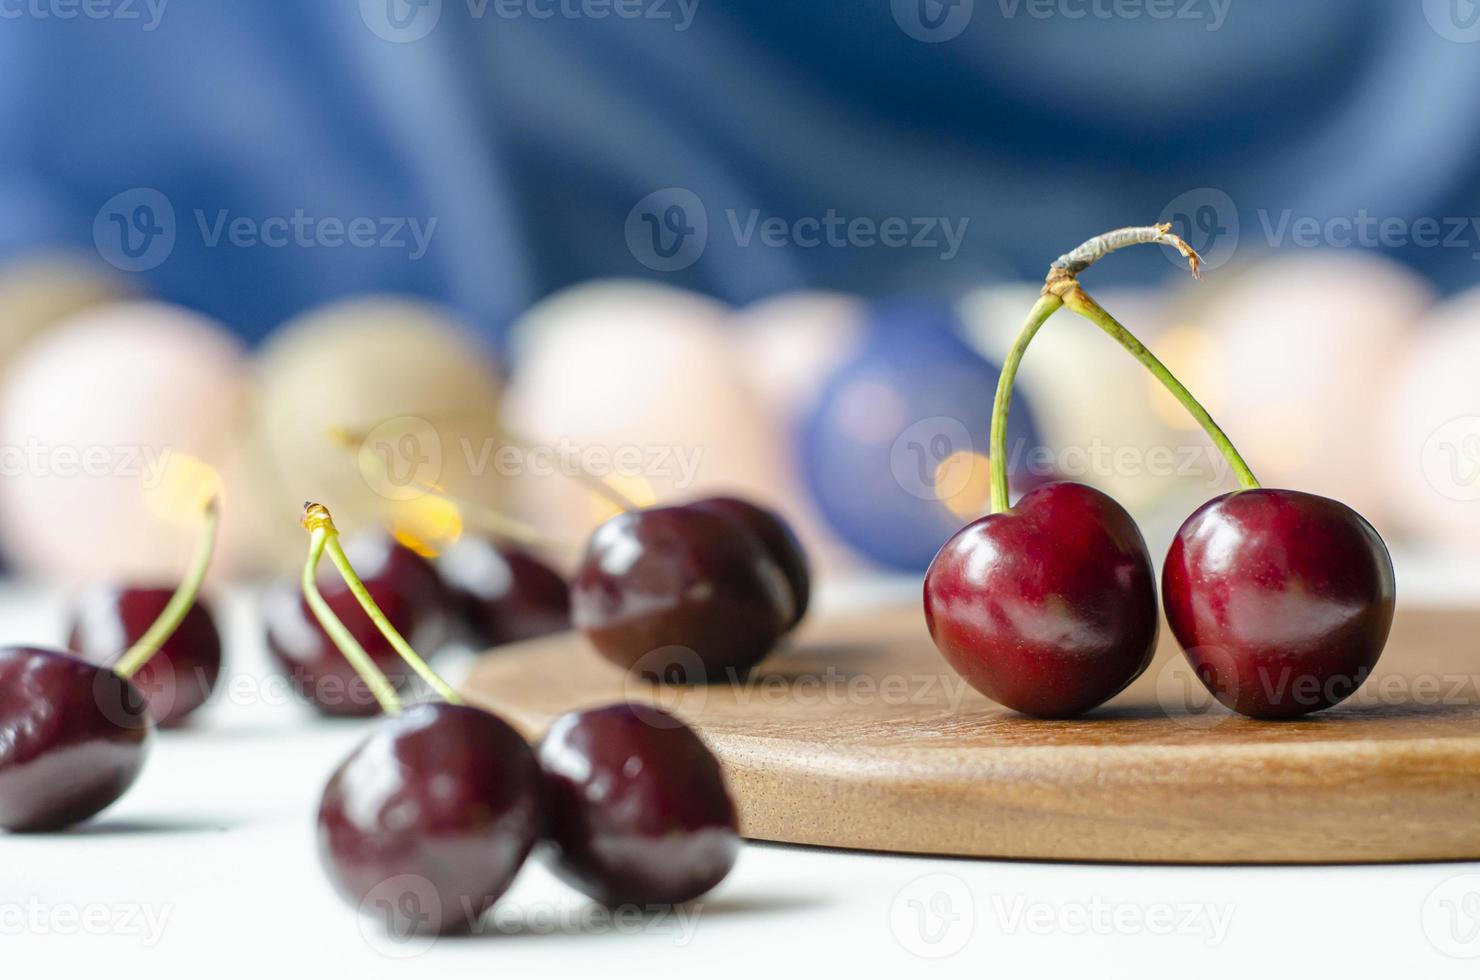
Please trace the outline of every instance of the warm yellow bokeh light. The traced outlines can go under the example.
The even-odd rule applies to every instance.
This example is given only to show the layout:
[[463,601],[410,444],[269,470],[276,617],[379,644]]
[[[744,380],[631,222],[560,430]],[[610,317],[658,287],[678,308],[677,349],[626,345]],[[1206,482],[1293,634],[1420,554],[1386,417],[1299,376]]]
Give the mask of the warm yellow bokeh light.
[[934,476],[934,484],[938,497],[958,517],[969,520],[985,512],[990,496],[990,461],[987,456],[971,451],[958,451],[945,458],[937,467]]
[[146,482],[143,495],[146,507],[153,516],[161,521],[181,526],[193,526],[198,523],[206,505],[214,497],[219,498],[222,493],[222,480],[217,470],[197,457],[178,451],[170,451],[157,481]]
[[442,496],[430,493],[413,499],[397,503],[393,510],[389,523],[390,532],[396,540],[424,557],[436,557],[458,540],[462,533],[464,524],[461,513],[456,504]]

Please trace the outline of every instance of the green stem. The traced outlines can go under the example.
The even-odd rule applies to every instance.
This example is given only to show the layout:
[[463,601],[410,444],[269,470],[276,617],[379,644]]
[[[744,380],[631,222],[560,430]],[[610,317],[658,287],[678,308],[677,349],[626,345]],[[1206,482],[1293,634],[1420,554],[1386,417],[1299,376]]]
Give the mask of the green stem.
[[322,526],[311,529],[309,554],[302,572],[301,585],[304,596],[317,620],[357,673],[365,682],[386,714],[397,714],[403,707],[393,685],[326,602],[317,587],[317,570],[331,532]]
[[331,560],[367,615],[406,663],[440,696],[449,704],[458,705],[464,703],[456,693],[416,652],[390,622],[376,603],[350,563],[335,533],[328,535],[326,550]]
[[1255,490],[1260,484],[1231,441],[1206,410],[1177,378],[1127,329],[1102,308],[1078,286],[1067,289],[1062,301],[1069,309],[1094,323],[1124,348],[1152,374],[1156,377],[1202,427],[1233,470],[1242,488]]
[[449,704],[460,705],[464,703],[456,693],[415,651],[390,622],[376,603],[354,569],[338,540],[338,532],[328,511],[322,504],[306,503],[302,523],[316,539],[322,534],[324,541],[321,551],[326,551],[346,584],[372,622],[407,664],[435,691]]
[[172,635],[191,608],[209,568],[215,545],[219,523],[219,507],[217,498],[213,496],[206,504],[201,538],[186,574],[161,613],[146,631],[119,659],[113,667],[115,673],[126,679],[133,677]]
[[1046,293],[1039,297],[1013,344],[1001,370],[995,396],[990,435],[991,513],[999,513],[1009,508],[1006,436],[1013,384],[1022,358],[1029,344],[1044,322],[1064,304],[1057,295]]

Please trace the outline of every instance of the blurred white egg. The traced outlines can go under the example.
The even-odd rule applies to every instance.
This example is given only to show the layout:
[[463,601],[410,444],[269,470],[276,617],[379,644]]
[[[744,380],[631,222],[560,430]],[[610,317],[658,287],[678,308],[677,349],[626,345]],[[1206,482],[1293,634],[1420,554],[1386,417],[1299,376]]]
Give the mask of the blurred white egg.
[[[1141,518],[1163,510],[1176,511],[1225,487],[1226,478],[1221,459],[1194,423],[1179,427],[1180,417],[1159,410],[1160,387],[1138,362],[1091,322],[1061,309],[1038,332],[1023,359],[1016,382],[1031,404],[1057,476],[1101,488]],[[1001,364],[1038,296],[1039,285],[1003,284],[977,290],[964,297],[961,310],[974,343],[982,353]],[[1101,288],[1092,293],[1101,305],[1166,361],[1163,341],[1173,336],[1169,307],[1162,291]]]
[[[256,364],[257,403],[252,440],[253,474],[262,540],[276,568],[290,568],[301,558],[306,541],[297,522],[304,500],[317,500],[330,508],[342,530],[383,524],[411,532],[410,522],[421,512],[428,486],[439,485],[453,498],[497,502],[500,490],[493,464],[501,381],[494,358],[454,314],[431,302],[407,296],[373,295],[330,303],[311,310],[282,325],[261,351]],[[443,508],[429,508],[439,526],[448,515]]]
[[730,320],[740,346],[742,368],[761,405],[779,422],[790,427],[807,410],[827,377],[851,352],[861,336],[867,305],[861,298],[847,294],[817,290],[786,293],[751,304],[738,311]]
[[134,295],[126,282],[102,268],[100,264],[72,256],[43,254],[16,260],[0,267],[0,368],[7,364],[23,345],[49,327],[85,309],[130,298]]
[[[245,389],[245,357],[237,340],[215,321],[179,307],[157,302],[133,302],[92,308],[57,325],[25,347],[10,366],[0,396],[0,539],[12,563],[22,572],[79,580],[110,575],[172,582],[179,575],[199,528],[192,514],[161,512],[155,495],[172,490],[189,458],[226,470],[238,444]],[[241,518],[229,488],[224,501],[220,571],[238,561],[243,543]]]
[[864,336],[868,304],[855,295],[821,290],[804,290],[782,294],[756,302],[737,311],[730,321],[740,348],[740,363],[751,391],[773,424],[781,450],[779,473],[772,500],[794,529],[808,554],[816,578],[829,580],[873,566],[841,540],[815,504],[804,483],[799,462],[798,427],[833,372],[850,357]]
[[1375,451],[1383,426],[1389,372],[1434,296],[1426,281],[1396,263],[1369,253],[1330,251],[1270,258],[1205,307],[1199,324],[1213,343],[1205,356],[1221,370],[1219,389],[1208,397],[1209,406],[1264,485],[1302,490],[1336,498],[1353,507],[1382,529],[1386,520],[1382,482],[1377,470],[1384,464]]
[[1388,413],[1387,423],[1373,443],[1370,471],[1385,484],[1389,510],[1399,525],[1418,534],[1429,546],[1474,555],[1480,550],[1480,289],[1473,289],[1437,307],[1414,338],[1411,352],[1397,366],[1395,382],[1384,398],[1374,398]]
[[510,492],[519,503],[518,511],[551,536],[582,543],[591,529],[618,510],[616,503],[591,488],[596,477],[636,504],[683,501],[710,492],[736,492],[787,510],[780,493],[783,449],[773,425],[744,381],[739,344],[728,327],[728,308],[699,295],[664,286],[632,281],[602,281],[567,289],[532,308],[515,328],[516,367],[504,405],[505,421],[529,443],[512,465]]

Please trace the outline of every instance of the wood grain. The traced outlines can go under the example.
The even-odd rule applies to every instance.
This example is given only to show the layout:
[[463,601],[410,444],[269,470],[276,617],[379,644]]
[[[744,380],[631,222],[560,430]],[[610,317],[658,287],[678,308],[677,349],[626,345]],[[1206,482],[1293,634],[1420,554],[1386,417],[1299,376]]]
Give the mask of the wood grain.
[[1401,610],[1379,669],[1348,703],[1294,722],[1257,722],[1229,714],[1209,701],[1166,632],[1153,666],[1121,696],[1087,718],[1069,722],[1032,720],[998,707],[967,687],[946,666],[927,637],[917,606],[812,622],[742,683],[663,688],[632,679],[594,654],[579,635],[567,634],[490,652],[477,663],[464,688],[470,699],[504,715],[533,738],[565,710],[626,698],[655,701],[673,709],[697,728],[722,759],[740,810],[743,832],[751,838],[858,849],[1021,858],[1154,862],[1363,862],[1480,858],[1480,612]]

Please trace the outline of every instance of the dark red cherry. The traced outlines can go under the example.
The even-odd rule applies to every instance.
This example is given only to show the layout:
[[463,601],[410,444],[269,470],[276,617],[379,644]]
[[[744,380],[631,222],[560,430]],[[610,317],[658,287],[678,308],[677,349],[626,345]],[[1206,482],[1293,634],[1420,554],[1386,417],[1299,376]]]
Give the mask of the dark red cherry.
[[740,849],[736,813],[717,759],[694,732],[669,713],[647,705],[625,703],[567,714],[557,719],[537,749],[544,776],[546,823],[554,871],[571,885],[606,905],[668,905],[692,900],[716,886],[731,870]]
[[736,497],[714,497],[696,501],[689,506],[723,515],[742,524],[758,537],[768,553],[780,568],[792,589],[795,607],[793,618],[787,626],[788,631],[798,625],[805,615],[810,599],[810,568],[804,549],[790,525],[776,512]]
[[1178,529],[1163,569],[1164,606],[1170,627],[1201,679],[1226,707],[1255,718],[1287,718],[1330,707],[1351,695],[1376,665],[1390,630],[1395,604],[1394,570],[1388,551],[1374,528],[1350,507],[1325,497],[1289,490],[1253,489],[1226,494],[1203,505]]
[[563,577],[528,551],[476,535],[465,535],[444,552],[436,566],[459,607],[474,643],[490,647],[570,629],[570,588]]
[[533,751],[518,733],[498,717],[475,708],[438,703],[418,705],[380,723],[372,735],[339,766],[325,788],[318,816],[318,849],[323,869],[347,903],[382,920],[393,934],[467,932],[511,883],[540,834],[540,775]]
[[[145,695],[150,713],[160,727],[177,724],[207,701],[218,682],[223,662],[220,634],[209,609],[196,600],[172,634],[130,680]],[[79,595],[72,609],[68,648],[83,659],[98,666],[110,666],[150,628],[169,602],[174,589],[108,586],[91,588]]]
[[[294,690],[321,713],[333,716],[371,716],[381,711],[372,693],[314,618],[296,580],[284,580],[269,588],[263,603],[269,651],[288,677]],[[371,595],[393,626],[419,650],[434,650],[447,635],[447,594],[433,567],[423,557],[379,534],[348,540],[344,550]],[[320,570],[319,587],[327,603],[397,688],[404,688],[415,676],[366,614],[327,559]]]
[[1033,716],[1059,718],[1079,715],[1111,698],[1145,670],[1154,652],[1158,623],[1154,574],[1144,541],[1130,515],[1107,495],[1078,483],[1052,483],[1028,492],[1009,510],[982,518],[964,527],[944,545],[927,570],[924,588],[925,617],[932,639],[954,669],[980,692],[1008,707]]
[[151,742],[152,723],[142,694],[128,681],[109,670],[60,651],[26,647],[0,648],[0,827],[13,831],[41,831],[61,829],[89,818],[113,803],[130,787],[141,770]]
[[768,654],[794,615],[793,597],[782,572],[755,535],[726,516],[690,507],[661,507],[625,512],[608,521],[594,532],[572,583],[573,620],[602,655],[616,664],[668,680],[719,681],[741,675]]

